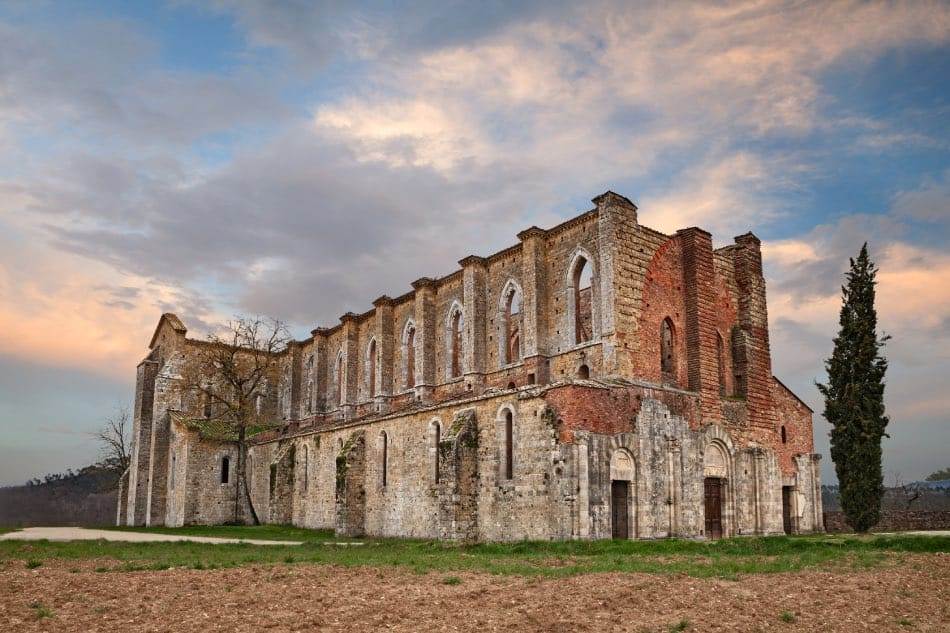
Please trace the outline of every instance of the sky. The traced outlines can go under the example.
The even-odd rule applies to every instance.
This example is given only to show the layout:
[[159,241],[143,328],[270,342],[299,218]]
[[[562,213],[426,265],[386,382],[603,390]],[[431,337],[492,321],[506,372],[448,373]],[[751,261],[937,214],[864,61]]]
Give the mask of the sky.
[[918,479],[950,463],[950,3],[925,2],[519,2],[352,3],[289,1],[53,2],[0,0],[0,459],[0,486],[88,464],[98,456],[90,433],[119,407],[131,405],[135,370],[161,312],[174,311],[196,337],[234,314],[263,314],[286,320],[299,338],[347,311],[363,312],[379,294],[403,294],[415,278],[447,274],[466,254],[486,255],[516,242],[515,233],[531,225],[548,227],[591,208],[590,198],[610,189],[636,201],[642,224],[667,232],[696,224],[712,232],[718,247],[750,229],[763,240],[774,373],[815,409],[815,440],[826,483],[835,480],[815,380],[822,380],[836,329],[842,274],[865,240],[879,268],[879,325],[889,336],[886,402],[891,421],[883,449],[887,484]]

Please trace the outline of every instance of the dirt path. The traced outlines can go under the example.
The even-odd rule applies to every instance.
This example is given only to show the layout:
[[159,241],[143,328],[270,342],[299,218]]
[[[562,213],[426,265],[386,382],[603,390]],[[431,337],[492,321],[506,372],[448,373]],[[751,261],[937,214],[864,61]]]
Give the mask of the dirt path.
[[[638,574],[600,574],[548,580],[470,573],[457,574],[458,584],[446,574],[415,575],[404,570],[297,565],[284,565],[209,571],[183,570],[95,573],[96,561],[49,561],[37,569],[27,569],[22,560],[6,560],[0,567],[0,631],[238,631],[517,631],[669,631],[671,626],[687,619],[686,631],[950,631],[950,555],[904,555],[902,564],[855,572],[811,572],[749,576],[733,581]],[[784,610],[794,614],[794,622],[784,622],[780,617]],[[45,607],[50,617],[38,617]]]
[[213,544],[240,543],[246,543],[256,545],[301,545],[301,541],[283,541],[252,539],[242,539],[163,534],[152,532],[139,532],[96,529],[72,527],[28,527],[20,530],[0,535],[0,540],[39,540],[62,541],[85,540],[99,540],[131,542],[165,542],[188,541]]

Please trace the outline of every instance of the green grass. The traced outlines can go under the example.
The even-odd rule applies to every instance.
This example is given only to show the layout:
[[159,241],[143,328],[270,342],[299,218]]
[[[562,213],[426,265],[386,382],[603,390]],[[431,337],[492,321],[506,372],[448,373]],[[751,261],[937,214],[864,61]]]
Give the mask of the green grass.
[[780,614],[779,618],[782,622],[787,623],[793,623],[797,620],[794,614],[788,611],[784,611]]
[[668,627],[668,631],[671,633],[679,633],[687,630],[690,624],[689,620],[685,619],[681,619],[678,623],[673,624]]
[[30,608],[34,610],[35,617],[39,620],[53,617],[54,615],[53,611],[49,608],[43,604],[38,602],[30,603]]
[[0,534],[2,534],[15,531],[21,528],[12,527],[8,527],[0,526]]
[[334,535],[332,530],[314,530],[283,525],[235,526],[189,526],[177,528],[112,527],[104,528],[109,530],[194,536],[270,540],[306,541],[325,540],[351,540],[349,539],[337,539]]
[[682,540],[530,542],[484,544],[464,546],[456,543],[402,539],[364,539],[361,545],[333,545],[339,541],[331,532],[279,526],[241,527],[214,527],[162,528],[151,530],[160,533],[296,540],[304,542],[301,546],[230,544],[213,545],[187,542],[155,543],[129,543],[98,541],[50,542],[0,541],[0,558],[28,560],[65,559],[69,560],[98,559],[96,571],[116,572],[175,568],[210,569],[255,564],[332,564],[344,566],[400,567],[419,573],[438,572],[481,571],[498,574],[557,577],[596,572],[640,572],[658,574],[686,574],[697,577],[715,577],[735,580],[746,574],[786,572],[819,567],[857,569],[876,566],[896,558],[890,553],[911,552],[950,552],[950,537],[920,536],[859,536],[745,537],[708,542]]

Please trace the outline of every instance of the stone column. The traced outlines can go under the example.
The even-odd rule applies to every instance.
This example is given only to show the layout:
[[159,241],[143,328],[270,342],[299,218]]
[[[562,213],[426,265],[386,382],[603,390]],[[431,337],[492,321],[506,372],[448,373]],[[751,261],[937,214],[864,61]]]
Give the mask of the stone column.
[[468,389],[480,394],[484,387],[487,353],[487,259],[473,255],[458,261],[463,269],[463,308],[465,312],[463,339],[463,372]]
[[387,412],[394,382],[394,371],[396,339],[394,330],[393,301],[390,297],[383,295],[374,301],[375,311],[375,323],[374,328],[377,344],[377,371],[376,396],[375,400],[378,412]]
[[522,319],[522,343],[525,373],[534,376],[534,383],[548,383],[547,353],[545,335],[547,331],[545,315],[547,288],[545,271],[544,246],[546,232],[536,226],[519,233],[518,237],[522,244],[522,288],[523,292]]
[[437,320],[435,313],[435,283],[433,279],[423,277],[413,282],[412,286],[415,291],[414,300],[414,317],[416,329],[415,338],[415,390],[417,399],[426,402],[430,401],[433,393],[436,380],[436,357],[435,353]]

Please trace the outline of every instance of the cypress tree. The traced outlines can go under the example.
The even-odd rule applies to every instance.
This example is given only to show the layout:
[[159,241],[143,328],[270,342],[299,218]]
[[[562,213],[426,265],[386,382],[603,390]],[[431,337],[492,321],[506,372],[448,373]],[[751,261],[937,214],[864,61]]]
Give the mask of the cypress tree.
[[817,385],[825,400],[824,416],[832,426],[831,437],[831,453],[839,483],[841,505],[850,526],[858,532],[865,532],[879,522],[883,485],[882,456],[881,442],[888,422],[883,399],[887,361],[881,352],[888,336],[877,337],[877,315],[874,305],[877,267],[871,262],[865,242],[857,259],[850,259],[850,271],[845,275],[847,282],[842,288],[843,303],[840,314],[838,335],[834,340],[834,348],[831,358],[825,361],[828,383]]

